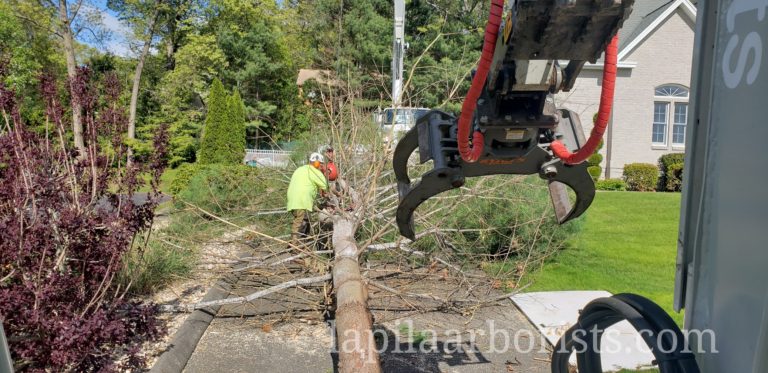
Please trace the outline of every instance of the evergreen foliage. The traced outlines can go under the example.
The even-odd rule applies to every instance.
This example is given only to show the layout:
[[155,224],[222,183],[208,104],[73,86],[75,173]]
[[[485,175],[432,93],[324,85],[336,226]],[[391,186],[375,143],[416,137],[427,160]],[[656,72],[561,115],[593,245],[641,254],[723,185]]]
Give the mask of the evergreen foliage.
[[243,159],[246,143],[245,105],[239,93],[236,89],[232,95],[228,95],[220,80],[215,79],[212,85],[208,99],[208,107],[198,160],[202,164],[240,164]]
[[665,184],[663,184],[666,188],[667,191],[678,192],[682,190],[683,173],[684,165],[683,163],[675,163],[670,165],[664,175]]
[[[210,154],[200,149],[210,86],[215,78],[220,79],[224,87],[237,87],[243,101],[249,145],[273,146],[265,142],[293,142],[312,127],[328,125],[319,120],[325,110],[321,104],[300,96],[296,80],[299,69],[327,69],[345,82],[341,89],[358,95],[357,104],[367,108],[384,107],[389,104],[389,96],[392,37],[392,3],[384,0],[367,0],[340,2],[334,0],[241,2],[232,0],[197,2],[193,0],[172,0],[161,2],[157,9],[151,3],[134,0],[109,0],[106,5],[124,19],[137,36],[146,34],[147,21],[159,10],[154,47],[159,52],[147,55],[138,101],[136,139],[130,144],[140,159],[149,157],[155,129],[164,123],[170,127],[170,166],[195,161],[198,154]],[[467,79],[479,56],[484,26],[488,13],[488,3],[440,1],[435,2],[413,1],[407,5],[406,41],[409,45],[404,61],[407,84],[402,100],[412,107],[432,107],[457,112],[470,83]],[[56,39],[44,30],[56,28],[55,9],[31,2],[11,2],[0,6],[0,35],[10,43],[0,53],[13,62],[6,84],[14,85],[27,102],[22,105],[22,114],[33,127],[44,125],[42,105],[36,96],[27,92],[35,87],[34,78],[41,65],[58,75],[65,71],[64,57],[56,50]],[[135,62],[131,57],[115,56],[80,44],[79,59],[96,71],[115,70],[122,79],[131,79]],[[35,25],[27,19],[38,19]],[[128,91],[120,100],[125,102]]]
[[246,146],[246,136],[245,107],[242,99],[237,89],[235,89],[233,94],[227,98],[227,110],[228,118],[227,129],[224,134],[227,146],[226,151],[222,154],[222,158],[227,158],[225,163],[234,164],[238,164],[242,163]]
[[600,143],[593,154],[587,159],[588,167],[588,172],[594,181],[597,182],[602,174],[603,168],[602,170],[601,164],[603,157],[599,152],[602,148],[605,142],[601,139]]
[[228,150],[227,137],[228,123],[230,118],[228,112],[227,93],[223,85],[219,79],[215,79],[212,84],[209,94],[205,124],[202,135],[200,150],[198,156],[198,161],[203,164],[228,163],[227,148]]

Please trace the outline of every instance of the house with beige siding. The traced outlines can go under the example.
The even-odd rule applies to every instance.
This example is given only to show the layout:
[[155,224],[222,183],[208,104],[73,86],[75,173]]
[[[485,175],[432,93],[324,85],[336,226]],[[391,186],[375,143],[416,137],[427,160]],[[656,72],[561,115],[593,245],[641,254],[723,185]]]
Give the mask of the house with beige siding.
[[[685,130],[688,114],[688,106],[696,12],[695,2],[688,0],[638,0],[620,32],[616,91],[611,121],[605,137],[605,145],[601,150],[603,157],[603,178],[620,178],[625,164],[639,162],[656,164],[662,154],[685,151]],[[555,98],[559,106],[570,109],[580,114],[586,135],[591,130],[593,115],[597,112],[602,82],[602,62],[585,65],[572,91],[558,94]]]

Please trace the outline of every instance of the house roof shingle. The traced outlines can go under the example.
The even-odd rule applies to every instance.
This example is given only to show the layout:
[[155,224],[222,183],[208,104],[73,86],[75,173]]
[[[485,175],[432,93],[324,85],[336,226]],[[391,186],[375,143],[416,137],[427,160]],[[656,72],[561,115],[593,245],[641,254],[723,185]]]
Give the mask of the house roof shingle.
[[635,2],[630,17],[626,19],[619,34],[619,50],[623,50],[626,46],[638,36],[672,5],[676,1],[672,0],[641,0]]
[[321,84],[337,85],[341,84],[334,76],[333,72],[329,70],[307,69],[300,69],[297,77],[296,84],[299,86],[303,86],[307,80],[314,80]]

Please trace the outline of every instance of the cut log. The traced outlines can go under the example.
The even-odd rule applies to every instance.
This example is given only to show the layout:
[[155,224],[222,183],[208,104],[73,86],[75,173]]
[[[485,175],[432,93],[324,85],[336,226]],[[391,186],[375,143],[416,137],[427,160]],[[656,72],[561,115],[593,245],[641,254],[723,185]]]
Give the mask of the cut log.
[[354,238],[355,224],[351,219],[335,215],[332,241],[335,255],[332,273],[337,305],[336,310],[336,320],[337,348],[339,355],[339,363],[338,372],[343,373],[380,373],[381,369],[377,350],[372,331],[372,317],[368,307],[368,292],[360,272],[359,259],[360,251]]

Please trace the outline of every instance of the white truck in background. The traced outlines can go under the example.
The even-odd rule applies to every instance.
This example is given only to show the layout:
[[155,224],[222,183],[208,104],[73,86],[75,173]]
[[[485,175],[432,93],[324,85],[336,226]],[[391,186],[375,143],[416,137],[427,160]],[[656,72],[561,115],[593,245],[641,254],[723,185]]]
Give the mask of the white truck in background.
[[394,0],[394,26],[393,55],[391,67],[392,81],[392,87],[391,91],[392,99],[392,106],[390,107],[378,110],[374,113],[374,121],[379,128],[383,136],[386,141],[395,140],[402,134],[406,132],[412,128],[420,117],[427,113],[431,109],[414,107],[402,107],[402,97],[404,80],[403,71],[403,61],[405,52],[408,46],[404,39],[405,31],[405,0]]

